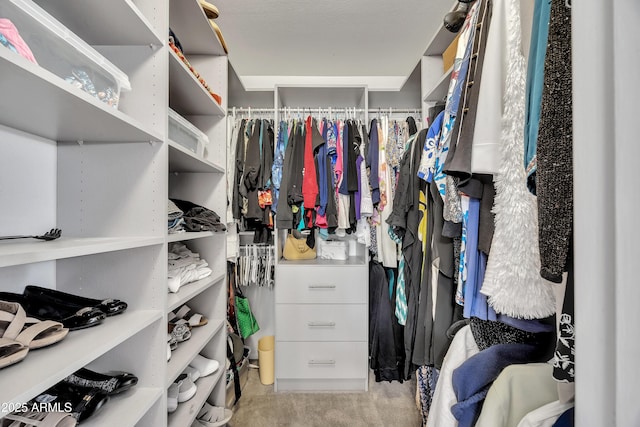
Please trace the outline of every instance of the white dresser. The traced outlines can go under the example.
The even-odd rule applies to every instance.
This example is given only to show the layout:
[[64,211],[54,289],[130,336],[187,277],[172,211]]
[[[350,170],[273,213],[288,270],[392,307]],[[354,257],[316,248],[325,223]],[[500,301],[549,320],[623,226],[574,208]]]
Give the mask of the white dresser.
[[306,390],[310,391],[335,390],[368,390],[368,267],[362,246],[358,256],[350,257],[347,261],[317,260],[292,262],[281,259],[276,267],[275,306],[275,390]]

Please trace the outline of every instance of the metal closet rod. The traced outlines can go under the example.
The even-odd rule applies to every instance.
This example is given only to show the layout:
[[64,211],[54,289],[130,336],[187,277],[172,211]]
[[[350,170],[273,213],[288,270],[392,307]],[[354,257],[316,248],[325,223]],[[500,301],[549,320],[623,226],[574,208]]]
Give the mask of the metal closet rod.
[[[366,111],[370,113],[384,112],[401,113],[419,113],[421,108],[395,108],[391,107],[383,108],[374,108],[364,109],[360,108],[340,107],[282,107],[277,109],[280,112],[288,112],[319,111],[328,111],[330,108],[332,112],[340,112],[344,111],[351,112],[362,112]],[[232,107],[232,111],[241,112],[272,113],[276,111],[276,108],[263,108],[241,107]]]

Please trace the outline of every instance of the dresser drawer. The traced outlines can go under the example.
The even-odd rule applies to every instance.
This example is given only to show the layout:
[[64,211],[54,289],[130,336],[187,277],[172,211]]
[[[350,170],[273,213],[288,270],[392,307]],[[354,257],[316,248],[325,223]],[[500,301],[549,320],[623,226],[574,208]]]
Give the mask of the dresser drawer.
[[368,271],[366,266],[290,266],[279,266],[276,270],[275,298],[277,303],[322,303],[364,304],[368,302]]
[[368,373],[368,362],[367,355],[368,347],[366,342],[276,342],[275,354],[276,358],[276,378],[281,379],[312,379],[316,378],[331,379],[345,379],[366,378]]
[[281,341],[368,341],[368,308],[366,304],[350,304],[328,305],[306,304],[277,304],[275,316],[276,320],[276,338]]

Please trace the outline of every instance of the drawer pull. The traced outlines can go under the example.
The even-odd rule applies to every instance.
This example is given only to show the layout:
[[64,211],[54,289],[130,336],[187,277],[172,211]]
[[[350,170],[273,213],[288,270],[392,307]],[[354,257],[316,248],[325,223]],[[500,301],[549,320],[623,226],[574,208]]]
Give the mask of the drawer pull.
[[324,366],[331,366],[336,364],[335,360],[309,360],[309,365]]
[[330,285],[316,284],[314,285],[309,285],[309,289],[335,289],[336,287],[336,285]]
[[333,322],[308,322],[308,326],[311,327],[335,327],[337,323]]

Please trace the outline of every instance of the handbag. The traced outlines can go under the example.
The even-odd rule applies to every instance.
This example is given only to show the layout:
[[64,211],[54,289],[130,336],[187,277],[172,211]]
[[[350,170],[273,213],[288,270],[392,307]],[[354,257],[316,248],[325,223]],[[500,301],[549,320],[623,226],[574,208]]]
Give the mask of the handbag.
[[259,326],[251,310],[249,300],[237,289],[235,300],[236,318],[240,334],[244,340],[245,339],[250,336],[259,331]]
[[283,250],[283,257],[287,260],[307,260],[316,258],[316,250],[309,247],[306,238],[297,238],[290,234],[289,234],[286,239]]

